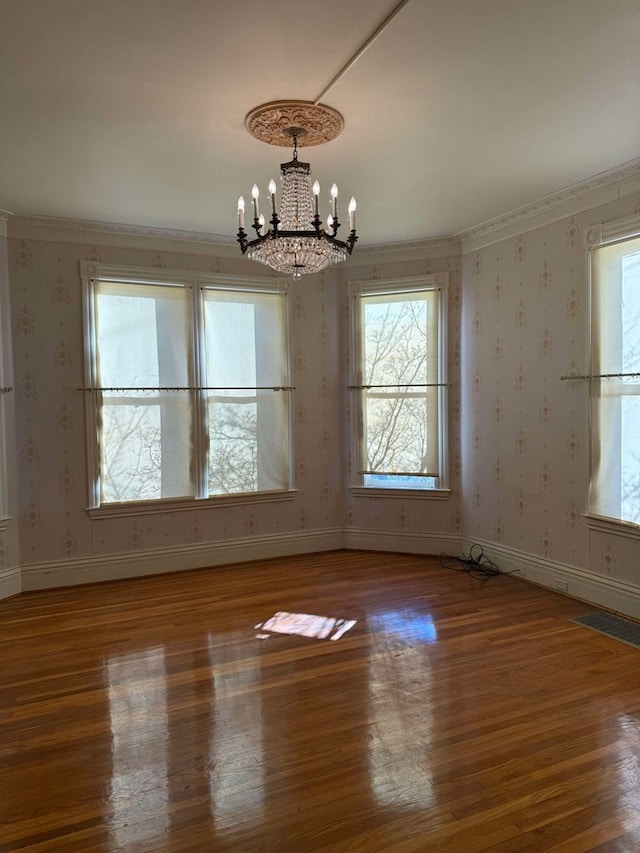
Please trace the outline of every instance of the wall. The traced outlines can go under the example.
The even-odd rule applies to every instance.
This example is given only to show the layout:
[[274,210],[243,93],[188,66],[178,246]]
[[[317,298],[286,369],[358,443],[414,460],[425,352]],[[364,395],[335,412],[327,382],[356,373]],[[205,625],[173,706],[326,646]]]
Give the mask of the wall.
[[585,516],[589,473],[588,382],[561,381],[562,375],[589,373],[587,327],[588,297],[587,249],[590,226],[640,212],[640,195],[636,193],[552,223],[523,232],[464,255],[463,265],[462,360],[462,490],[465,540],[482,542],[505,570],[517,568],[529,578],[640,616],[640,536],[635,532],[589,529]]
[[[76,389],[83,383],[79,261],[98,257],[102,262],[258,275],[262,269],[243,262],[228,248],[93,233],[70,227],[61,231],[18,223],[10,230],[9,259],[15,367],[16,439],[20,556],[23,589],[347,546],[423,553],[458,552],[478,542],[502,569],[620,611],[640,616],[640,539],[637,532],[587,524],[584,516],[588,483],[588,384],[560,380],[563,375],[587,372],[587,240],[591,226],[640,212],[640,181],[636,171],[623,175],[626,185],[598,178],[582,194],[571,191],[550,204],[547,200],[462,237],[464,252],[454,237],[357,253],[358,263],[297,283],[291,290],[296,496],[290,501],[94,520],[86,512],[86,466],[83,397]],[[451,495],[446,499],[356,495],[349,490],[351,413],[347,282],[443,272],[449,272],[449,342]],[[0,569],[17,565],[17,523],[0,532]]]
[[239,274],[266,274],[267,270],[236,258],[220,257],[183,244],[178,251],[171,244],[147,240],[148,247],[132,246],[137,241],[100,234],[102,244],[88,245],[83,242],[89,235],[73,230],[60,235],[18,224],[10,234],[9,247],[17,416],[18,515],[24,589],[259,557],[274,554],[342,546],[343,514],[341,439],[336,430],[335,399],[339,396],[336,279],[321,275],[305,279],[291,291],[293,384],[297,388],[293,400],[297,494],[293,500],[114,518],[90,519],[87,513],[87,483],[83,392],[83,362],[80,260],[97,260],[108,263]]

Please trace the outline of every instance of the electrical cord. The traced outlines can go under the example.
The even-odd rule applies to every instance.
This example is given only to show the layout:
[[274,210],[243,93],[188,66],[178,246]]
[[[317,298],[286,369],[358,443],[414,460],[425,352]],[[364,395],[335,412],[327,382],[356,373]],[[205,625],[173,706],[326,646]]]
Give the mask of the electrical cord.
[[443,552],[440,555],[440,563],[442,567],[454,571],[465,572],[475,579],[485,582],[490,578],[503,574],[511,574],[514,572],[503,572],[499,569],[498,565],[488,558],[479,544],[475,543],[470,548],[469,554],[462,553],[460,557],[453,557]]

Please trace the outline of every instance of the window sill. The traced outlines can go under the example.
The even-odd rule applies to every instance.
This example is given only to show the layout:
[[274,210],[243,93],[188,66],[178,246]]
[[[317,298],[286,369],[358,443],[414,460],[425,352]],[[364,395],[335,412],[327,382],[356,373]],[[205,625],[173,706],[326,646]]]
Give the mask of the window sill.
[[296,488],[285,491],[277,491],[235,495],[222,495],[201,500],[191,499],[180,499],[111,504],[87,509],[89,517],[93,519],[98,519],[190,511],[210,510],[225,507],[254,504],[280,502],[293,500],[297,494]]
[[414,499],[439,500],[443,501],[448,500],[451,494],[451,489],[425,489],[421,490],[411,489],[398,489],[375,487],[352,487],[349,492],[355,497],[381,497],[398,499]]
[[591,531],[629,538],[635,540],[640,539],[640,525],[635,523],[609,517],[586,513],[582,515],[586,519],[587,526]]

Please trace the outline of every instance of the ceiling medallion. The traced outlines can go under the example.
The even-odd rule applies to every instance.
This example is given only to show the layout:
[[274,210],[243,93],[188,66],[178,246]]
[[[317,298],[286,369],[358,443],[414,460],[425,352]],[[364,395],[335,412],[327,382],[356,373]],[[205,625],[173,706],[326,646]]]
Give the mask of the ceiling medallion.
[[299,148],[326,143],[336,138],[344,128],[344,120],[340,113],[328,106],[305,101],[283,100],[261,105],[250,111],[245,120],[245,125],[250,134],[259,140],[270,145],[288,147],[292,144],[290,128],[304,128],[306,134],[298,140]]
[[250,259],[264,264],[279,272],[299,279],[302,274],[315,273],[330,265],[344,261],[351,253],[358,238],[355,229],[356,200],[352,197],[348,207],[349,233],[346,241],[338,240],[337,235],[340,224],[338,217],[338,188],[334,182],[330,190],[331,210],[324,228],[319,213],[320,186],[317,180],[311,185],[311,164],[298,161],[298,148],[321,144],[336,138],[344,127],[344,120],[337,111],[325,105],[304,101],[276,101],[256,107],[247,116],[245,122],[248,131],[256,138],[270,145],[281,146],[293,145],[292,161],[281,164],[281,197],[279,210],[276,204],[276,183],[272,178],[268,187],[271,205],[270,227],[265,231],[266,221],[259,209],[259,189],[255,183],[252,190],[254,239],[250,241],[245,230],[245,202],[241,195],[238,201],[238,239],[242,252]]

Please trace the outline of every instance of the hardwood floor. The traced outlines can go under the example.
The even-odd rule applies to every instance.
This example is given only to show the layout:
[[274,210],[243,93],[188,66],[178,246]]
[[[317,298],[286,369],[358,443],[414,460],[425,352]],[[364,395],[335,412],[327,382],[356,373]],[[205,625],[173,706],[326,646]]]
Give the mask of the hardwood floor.
[[[344,551],[30,594],[0,603],[0,851],[164,853],[168,852],[321,851],[454,851],[458,853],[633,851],[640,850],[640,651],[567,621],[594,608],[504,575],[482,583],[440,567],[438,558]],[[279,612],[326,617],[313,620],[269,619]],[[276,632],[278,628],[326,634],[324,638]]]

